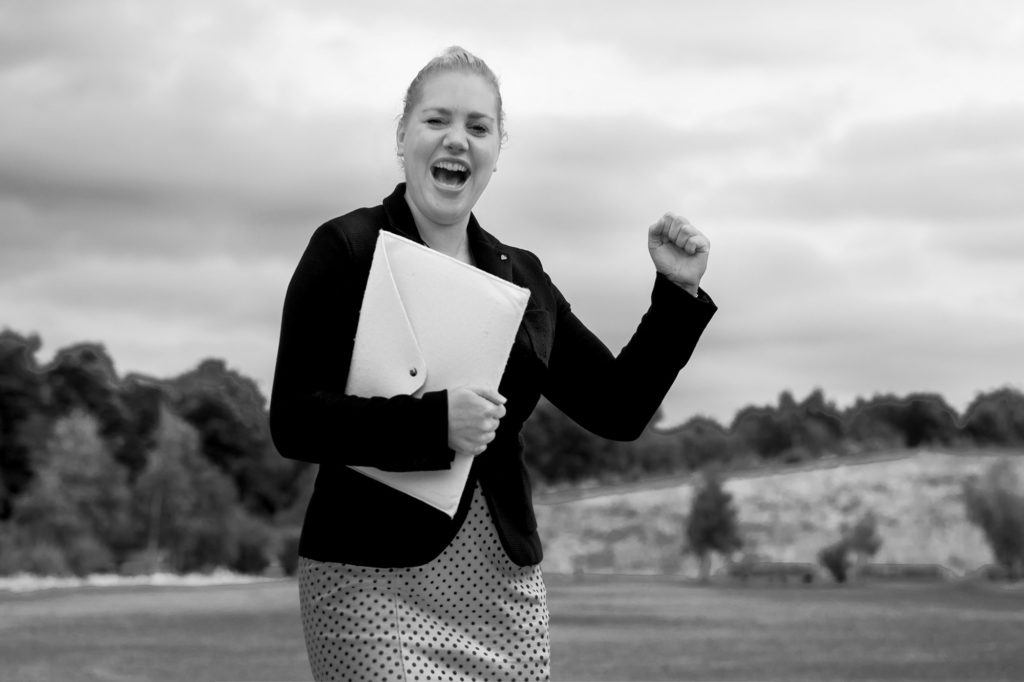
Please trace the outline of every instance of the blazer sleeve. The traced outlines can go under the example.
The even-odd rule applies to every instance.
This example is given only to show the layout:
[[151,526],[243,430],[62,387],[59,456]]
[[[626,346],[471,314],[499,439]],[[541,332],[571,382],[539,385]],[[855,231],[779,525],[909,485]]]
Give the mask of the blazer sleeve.
[[691,357],[699,338],[718,308],[702,289],[696,298],[657,273],[651,296],[651,303],[630,340],[616,356],[577,318],[560,292],[551,284],[555,300],[556,318],[547,375],[543,392],[550,401],[580,425],[599,436],[615,440],[634,440],[641,434],[655,415],[678,373]]
[[355,257],[350,240],[335,219],[316,230],[296,268],[286,292],[270,406],[270,430],[275,445],[283,457],[323,464],[363,465],[391,471],[437,470],[450,468],[455,453],[447,446],[447,391],[428,392],[420,398],[404,395],[385,398],[347,395],[345,389],[369,263]]

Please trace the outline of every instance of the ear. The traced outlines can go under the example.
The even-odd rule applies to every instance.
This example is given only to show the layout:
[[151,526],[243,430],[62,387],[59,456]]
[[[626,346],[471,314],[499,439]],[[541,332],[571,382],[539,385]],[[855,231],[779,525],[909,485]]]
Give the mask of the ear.
[[396,132],[396,147],[397,155],[400,157],[404,156],[404,149],[405,127],[404,123],[399,123]]

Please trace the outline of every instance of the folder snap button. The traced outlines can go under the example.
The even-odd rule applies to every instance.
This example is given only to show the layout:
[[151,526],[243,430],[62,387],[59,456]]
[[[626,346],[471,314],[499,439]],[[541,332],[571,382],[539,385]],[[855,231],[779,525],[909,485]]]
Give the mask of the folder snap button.
[[505,261],[509,258],[508,257],[506,254],[500,254],[500,260]]
[[414,377],[417,376],[418,372],[417,368],[413,367],[409,371],[410,376]]

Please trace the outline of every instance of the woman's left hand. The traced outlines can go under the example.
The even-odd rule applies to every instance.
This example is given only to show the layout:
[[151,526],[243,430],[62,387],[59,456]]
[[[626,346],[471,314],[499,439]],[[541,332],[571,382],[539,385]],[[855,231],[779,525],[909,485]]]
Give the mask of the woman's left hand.
[[674,283],[696,296],[700,281],[707,267],[710,245],[708,238],[685,219],[672,213],[667,213],[648,229],[648,245],[650,254],[656,269]]

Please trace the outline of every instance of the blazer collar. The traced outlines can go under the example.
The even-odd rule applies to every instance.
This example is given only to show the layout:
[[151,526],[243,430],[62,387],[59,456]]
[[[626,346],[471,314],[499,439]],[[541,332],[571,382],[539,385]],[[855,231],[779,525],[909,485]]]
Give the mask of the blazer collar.
[[[470,250],[478,268],[508,281],[512,281],[512,263],[509,249],[492,235],[481,228],[472,212],[467,227]],[[382,201],[389,223],[390,231],[425,245],[405,198],[406,183],[399,183],[391,194]]]

